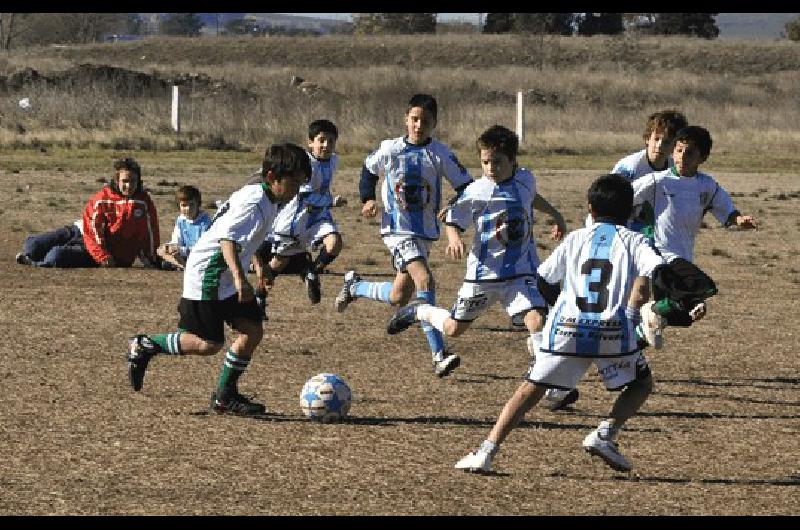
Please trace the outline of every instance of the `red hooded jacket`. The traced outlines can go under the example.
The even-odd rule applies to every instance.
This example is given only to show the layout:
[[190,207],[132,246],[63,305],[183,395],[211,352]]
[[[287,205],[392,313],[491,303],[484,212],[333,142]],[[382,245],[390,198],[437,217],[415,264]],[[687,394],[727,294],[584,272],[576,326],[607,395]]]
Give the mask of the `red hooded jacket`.
[[117,267],[130,267],[141,252],[152,260],[156,255],[156,250],[160,243],[158,219],[156,209],[149,195],[143,188],[140,178],[136,191],[129,196],[122,195],[115,184],[106,186],[89,199],[86,205],[82,220],[84,244],[92,257],[99,265],[112,255]]

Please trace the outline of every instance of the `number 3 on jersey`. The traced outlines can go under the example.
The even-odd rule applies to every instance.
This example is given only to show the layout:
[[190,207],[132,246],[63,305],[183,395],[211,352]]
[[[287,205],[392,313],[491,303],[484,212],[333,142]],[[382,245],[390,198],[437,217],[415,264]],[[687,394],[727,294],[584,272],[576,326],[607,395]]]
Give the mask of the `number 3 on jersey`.
[[[608,286],[613,270],[613,266],[608,259],[592,259],[585,261],[581,267],[581,274],[588,276],[586,284],[587,297],[576,297],[576,305],[582,312],[597,313],[601,313],[607,306],[609,298]],[[595,275],[594,271],[599,271],[599,279],[593,282],[591,277]],[[590,295],[596,295],[591,297],[597,300],[593,302],[590,300]]]

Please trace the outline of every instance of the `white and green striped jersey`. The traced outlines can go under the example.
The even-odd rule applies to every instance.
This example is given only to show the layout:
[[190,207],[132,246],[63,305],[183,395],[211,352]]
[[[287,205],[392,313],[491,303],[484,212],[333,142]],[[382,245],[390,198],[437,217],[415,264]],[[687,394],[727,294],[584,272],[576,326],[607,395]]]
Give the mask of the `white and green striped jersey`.
[[227,201],[220,206],[212,221],[211,226],[202,234],[189,255],[184,272],[183,297],[190,300],[221,300],[236,294],[232,275],[222,255],[220,240],[229,240],[236,243],[240,262],[245,269],[249,266],[252,257],[265,238],[278,211],[278,205],[272,202],[266,194],[267,186],[263,184],[247,184],[233,193]]
[[692,262],[696,237],[701,226],[704,215],[709,211],[722,225],[736,209],[728,193],[709,175],[699,172],[694,177],[680,177],[673,167],[664,171],[649,174],[633,182],[634,196],[633,203],[635,208],[640,206],[646,215],[643,219],[646,226],[651,226],[656,247],[668,263],[679,257]]

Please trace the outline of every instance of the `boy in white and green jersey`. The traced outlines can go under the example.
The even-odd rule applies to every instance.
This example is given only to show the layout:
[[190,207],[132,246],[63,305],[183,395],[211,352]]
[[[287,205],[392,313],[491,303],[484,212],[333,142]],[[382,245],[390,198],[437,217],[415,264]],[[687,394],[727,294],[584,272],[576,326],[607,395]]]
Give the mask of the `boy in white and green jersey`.
[[140,391],[149,360],[156,354],[183,355],[212,355],[221,350],[225,342],[224,324],[240,332],[227,351],[216,389],[212,395],[211,407],[215,412],[245,415],[263,414],[266,406],[251,401],[239,393],[237,383],[263,336],[263,312],[256,302],[254,290],[246,278],[246,268],[253,260],[261,289],[263,285],[263,264],[256,252],[271,227],[280,206],[286,203],[296,195],[301,184],[309,178],[311,170],[305,150],[293,144],[280,144],[269,147],[263,160],[261,181],[247,184],[235,192],[217,211],[208,230],[197,241],[186,263],[182,297],[178,306],[180,317],[179,330],[174,333],[155,335],[138,334],[130,340],[127,355],[129,382],[135,391]]

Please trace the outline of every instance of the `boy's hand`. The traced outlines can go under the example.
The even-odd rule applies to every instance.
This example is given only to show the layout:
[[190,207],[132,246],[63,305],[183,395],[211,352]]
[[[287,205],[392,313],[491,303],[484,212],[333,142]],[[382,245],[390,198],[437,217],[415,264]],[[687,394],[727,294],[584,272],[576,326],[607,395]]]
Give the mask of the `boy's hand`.
[[174,256],[178,254],[179,250],[179,248],[177,244],[172,243],[169,243],[165,244],[165,252],[170,255]]
[[566,231],[566,227],[563,222],[561,223],[554,223],[551,232],[551,239],[554,241],[560,241],[564,236]]
[[459,260],[463,258],[465,250],[465,245],[460,239],[448,241],[448,244],[446,248],[446,255],[451,258],[455,260]]
[[758,225],[757,221],[754,217],[750,216],[743,216],[741,215],[736,217],[736,224],[739,228],[746,229],[756,229]]
[[101,267],[112,268],[116,266],[115,260],[114,260],[113,256],[110,256],[104,260],[100,263]]
[[449,209],[449,208],[450,207],[446,206],[440,210],[437,215],[437,219],[441,222],[445,222],[446,220],[446,216]]
[[377,214],[377,206],[375,200],[367,200],[362,207],[362,216],[369,218],[374,218]]
[[248,282],[246,278],[242,276],[238,276],[234,275],[234,284],[238,294],[238,303],[246,303],[254,299],[255,293],[252,285]]

